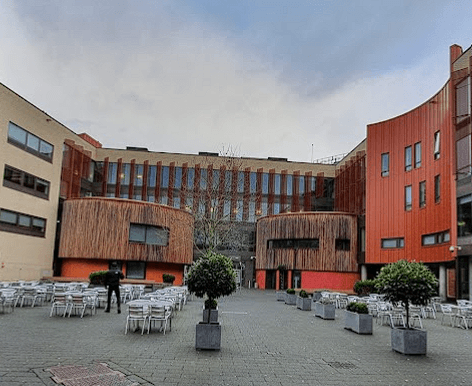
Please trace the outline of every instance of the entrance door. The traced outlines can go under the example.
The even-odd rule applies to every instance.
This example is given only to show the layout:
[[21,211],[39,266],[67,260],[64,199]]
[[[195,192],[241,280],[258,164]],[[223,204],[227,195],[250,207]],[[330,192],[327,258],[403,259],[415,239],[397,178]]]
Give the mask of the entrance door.
[[265,289],[276,289],[276,271],[274,270],[267,270],[266,272],[266,276]]

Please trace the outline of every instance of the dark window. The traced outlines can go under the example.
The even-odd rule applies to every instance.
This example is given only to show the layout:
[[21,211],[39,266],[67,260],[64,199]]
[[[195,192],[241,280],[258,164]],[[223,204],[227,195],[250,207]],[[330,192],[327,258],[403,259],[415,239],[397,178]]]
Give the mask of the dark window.
[[338,250],[346,251],[350,251],[350,239],[336,239],[335,242],[335,249]]
[[54,147],[49,143],[45,141],[40,138],[17,125],[9,121],[8,138],[8,142],[38,157],[48,161],[52,162],[53,153]]
[[126,264],[127,266],[126,273],[126,277],[130,279],[145,279],[145,270],[146,266],[145,262],[128,261]]
[[409,186],[405,186],[405,210],[411,210],[412,208],[412,187],[410,184]]
[[385,249],[398,248],[403,248],[404,246],[404,238],[389,238],[387,239],[382,239],[381,242],[381,248]]
[[134,185],[137,186],[142,186],[143,184],[143,180],[144,166],[142,165],[135,165],[135,171],[134,180],[135,178]]
[[389,174],[389,153],[383,153],[381,156],[381,176],[388,176]]
[[440,200],[440,175],[436,175],[435,178],[434,182],[435,196],[435,201],[437,204]]
[[405,148],[405,171],[409,171],[412,170],[412,148],[413,147],[409,146]]
[[439,159],[440,157],[440,131],[436,131],[434,135],[434,159]]
[[44,237],[45,233],[46,225],[46,220],[42,218],[37,217],[22,213],[12,211],[5,209],[0,209],[0,231],[3,231],[28,235],[40,237]]
[[168,245],[169,231],[165,228],[142,224],[130,224],[129,241],[133,243],[140,243],[144,244],[164,246]]
[[182,184],[182,168],[180,167],[176,167],[175,169],[175,173],[174,188],[179,189],[181,188]]
[[115,185],[117,180],[117,168],[118,164],[112,162],[108,164],[108,172],[107,183],[110,184]]
[[458,232],[458,237],[468,236],[472,235],[472,195],[468,195],[463,197],[458,198],[457,202]]
[[50,183],[47,181],[20,170],[7,165],[5,165],[4,171],[4,175],[3,186],[4,186],[29,194],[36,196],[41,198],[48,199]]
[[414,148],[415,166],[415,168],[417,168],[421,167],[422,159],[422,153],[421,146],[421,142],[417,142],[419,143],[415,143]]
[[426,204],[426,181],[421,181],[419,184],[419,205],[420,207],[424,207]]
[[425,246],[440,244],[447,243],[450,241],[450,235],[449,231],[442,231],[444,232],[440,232],[431,234],[423,235],[422,238],[422,245]]
[[296,249],[294,248],[303,249],[319,249],[319,239],[277,239],[275,240],[267,240],[267,247],[277,249]]
[[456,123],[459,123],[468,117],[470,113],[470,104],[469,97],[470,93],[469,88],[469,76],[456,85]]
[[456,142],[456,173],[458,179],[462,179],[470,176],[471,172],[471,136],[470,134],[465,137],[461,139]]

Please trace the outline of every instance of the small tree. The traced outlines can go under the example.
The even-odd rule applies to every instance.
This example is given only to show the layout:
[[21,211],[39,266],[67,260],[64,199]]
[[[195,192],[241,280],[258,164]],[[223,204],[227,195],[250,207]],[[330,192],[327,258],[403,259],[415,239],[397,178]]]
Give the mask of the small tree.
[[437,289],[438,281],[432,272],[424,264],[415,262],[409,262],[405,260],[401,260],[383,267],[375,279],[376,283],[376,287],[379,292],[385,295],[385,299],[395,304],[402,304],[406,309],[407,328],[410,328],[409,323],[409,304],[420,305],[426,305],[431,298],[437,294]]
[[368,295],[373,292],[374,292],[375,288],[375,280],[362,280],[356,282],[353,288],[354,291],[357,295],[362,296]]
[[223,296],[227,296],[236,291],[236,276],[231,259],[223,255],[207,250],[206,254],[201,257],[194,263],[189,272],[187,282],[189,291],[201,298],[208,297],[204,304],[214,308],[216,305],[216,299]]

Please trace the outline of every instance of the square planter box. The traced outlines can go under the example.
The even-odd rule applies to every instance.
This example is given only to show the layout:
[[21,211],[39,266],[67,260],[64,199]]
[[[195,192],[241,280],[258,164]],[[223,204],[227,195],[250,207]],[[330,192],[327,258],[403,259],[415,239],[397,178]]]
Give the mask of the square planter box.
[[206,323],[214,323],[218,322],[218,309],[210,309],[212,310],[203,309],[203,322]]
[[296,305],[298,309],[300,309],[304,311],[310,311],[311,309],[311,299],[309,298],[302,298],[298,296],[297,295]]
[[345,311],[345,329],[353,331],[359,334],[373,334],[373,319],[372,315],[366,314],[360,314],[353,312]]
[[201,322],[196,325],[196,340],[195,347],[196,349],[213,350],[220,350],[221,342],[221,325],[219,322],[215,323],[205,323]]
[[276,293],[276,297],[277,301],[284,301],[285,303],[285,298],[286,292],[284,291],[277,291]]
[[334,320],[335,318],[335,305],[333,304],[324,304],[317,302],[315,302],[315,316],[319,317],[326,320]]
[[391,340],[392,350],[408,355],[426,355],[427,343],[427,331],[423,330],[415,329],[411,329],[393,328],[391,331]]
[[290,294],[286,293],[285,298],[285,304],[290,305],[296,305],[297,294]]

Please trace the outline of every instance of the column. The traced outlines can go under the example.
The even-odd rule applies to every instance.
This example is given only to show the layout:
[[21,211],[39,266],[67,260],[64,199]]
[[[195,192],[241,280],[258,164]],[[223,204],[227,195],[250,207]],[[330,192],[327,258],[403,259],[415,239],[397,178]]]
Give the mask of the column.
[[439,295],[441,302],[445,302],[447,298],[447,281],[446,268],[444,264],[439,265]]

